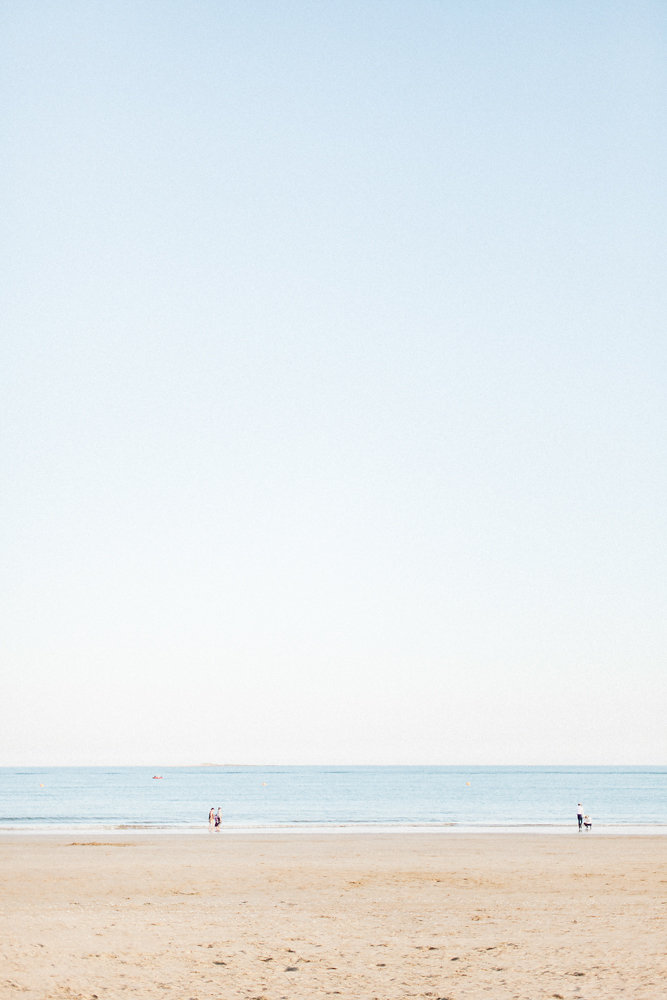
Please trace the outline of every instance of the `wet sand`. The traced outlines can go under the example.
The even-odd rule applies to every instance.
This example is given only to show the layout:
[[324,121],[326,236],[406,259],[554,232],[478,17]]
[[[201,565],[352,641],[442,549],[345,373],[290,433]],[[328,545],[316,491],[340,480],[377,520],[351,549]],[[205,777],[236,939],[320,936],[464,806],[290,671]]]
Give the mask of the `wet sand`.
[[419,998],[516,1000],[620,998],[661,1000],[667,979],[667,836],[505,835],[399,834],[240,835],[223,832],[200,836],[8,836],[0,839],[0,997],[33,1000],[107,1000],[124,996],[170,1000],[308,1000],[328,996],[349,1000]]

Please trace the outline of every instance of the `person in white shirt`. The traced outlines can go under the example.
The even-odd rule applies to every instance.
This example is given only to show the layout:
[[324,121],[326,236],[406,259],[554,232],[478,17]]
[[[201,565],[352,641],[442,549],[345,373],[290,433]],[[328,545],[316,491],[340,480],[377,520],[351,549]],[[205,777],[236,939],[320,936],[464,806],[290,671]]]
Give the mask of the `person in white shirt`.
[[577,810],[577,814],[578,828],[581,832],[583,820],[583,807],[581,803],[578,803]]

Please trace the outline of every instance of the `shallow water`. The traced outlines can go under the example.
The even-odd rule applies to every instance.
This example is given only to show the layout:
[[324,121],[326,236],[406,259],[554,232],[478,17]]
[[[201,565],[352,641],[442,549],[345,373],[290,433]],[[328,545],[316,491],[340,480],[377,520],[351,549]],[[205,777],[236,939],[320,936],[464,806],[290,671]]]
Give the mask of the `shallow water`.
[[222,806],[224,828],[254,831],[285,829],[373,829],[431,830],[435,831],[494,830],[568,831],[574,827],[577,801],[593,816],[594,832],[667,832],[667,767],[574,767],[310,766],[203,766],[174,768],[112,767],[0,768],[0,832],[85,830],[89,829],[182,832],[208,832],[208,808]]

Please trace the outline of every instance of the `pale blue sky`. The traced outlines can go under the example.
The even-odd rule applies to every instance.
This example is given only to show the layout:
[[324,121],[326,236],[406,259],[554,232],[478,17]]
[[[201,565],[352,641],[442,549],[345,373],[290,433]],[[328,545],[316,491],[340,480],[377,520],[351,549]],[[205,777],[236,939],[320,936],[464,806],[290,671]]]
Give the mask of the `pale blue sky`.
[[270,2],[5,2],[1,4],[4,213],[2,439],[3,686],[0,713],[0,759],[6,763],[354,762],[361,763],[666,763],[665,656],[667,633],[666,299],[667,7],[662,3]]

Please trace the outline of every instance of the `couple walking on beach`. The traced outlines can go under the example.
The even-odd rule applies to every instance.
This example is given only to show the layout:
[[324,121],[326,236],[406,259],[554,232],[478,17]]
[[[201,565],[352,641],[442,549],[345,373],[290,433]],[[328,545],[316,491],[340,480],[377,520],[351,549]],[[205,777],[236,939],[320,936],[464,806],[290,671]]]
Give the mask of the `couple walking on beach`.
[[220,828],[221,822],[221,807],[219,807],[216,814],[214,807],[212,807],[209,812],[209,827],[216,830]]
[[577,810],[578,829],[581,831],[582,827],[589,831],[592,827],[592,820],[590,814],[584,814],[582,803],[578,803]]

